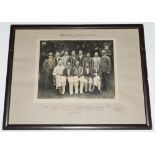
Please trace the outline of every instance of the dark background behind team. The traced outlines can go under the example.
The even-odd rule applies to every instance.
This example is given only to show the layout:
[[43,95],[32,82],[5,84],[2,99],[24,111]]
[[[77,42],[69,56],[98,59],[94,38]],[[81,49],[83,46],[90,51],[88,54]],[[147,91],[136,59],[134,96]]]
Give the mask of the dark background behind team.
[[[77,56],[79,54],[79,50],[81,50],[83,51],[83,55],[86,56],[86,53],[89,52],[91,57],[94,57],[95,52],[98,52],[99,57],[101,57],[101,51],[104,50],[106,51],[111,60],[111,72],[110,81],[111,89],[112,91],[110,95],[105,95],[105,92],[103,97],[101,94],[102,99],[103,98],[114,98],[115,94],[115,90],[114,65],[114,45],[113,40],[88,40],[84,41],[80,40],[71,40],[63,41],[57,40],[53,41],[49,40],[44,40],[40,41],[40,50],[39,69],[39,75],[38,92],[38,98],[44,98],[44,87],[43,83],[42,67],[44,60],[48,58],[48,55],[51,51],[53,54],[53,58],[55,57],[55,53],[58,52],[59,52],[61,57],[65,53],[63,52],[68,51],[69,56],[71,56],[71,51],[74,50]],[[56,94],[53,89],[51,93],[50,91],[49,98],[57,98]],[[86,95],[85,97],[87,97]]]

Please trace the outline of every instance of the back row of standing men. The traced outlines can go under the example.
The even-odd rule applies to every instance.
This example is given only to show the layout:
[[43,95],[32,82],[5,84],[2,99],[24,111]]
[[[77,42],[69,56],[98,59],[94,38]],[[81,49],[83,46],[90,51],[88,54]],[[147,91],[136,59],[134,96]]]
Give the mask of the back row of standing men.
[[82,50],[79,50],[78,55],[75,54],[75,51],[72,51],[70,56],[67,51],[65,51],[63,56],[60,57],[60,53],[58,52],[55,53],[55,57],[53,57],[53,53],[51,51],[49,54],[48,59],[44,60],[42,69],[45,79],[44,77],[45,84],[45,88],[48,92],[48,89],[51,84],[56,86],[56,88],[61,94],[65,94],[66,82],[67,80],[69,84],[69,90],[71,96],[74,92],[76,94],[81,93],[82,95],[84,88],[86,93],[87,91],[92,92],[93,92],[96,86],[100,94],[101,92],[101,84],[107,91],[110,89],[109,82],[109,75],[111,71],[111,60],[109,56],[107,56],[107,52],[103,49],[101,53],[101,57],[98,56],[98,52],[95,52],[94,57],[91,57],[89,51],[84,57]]

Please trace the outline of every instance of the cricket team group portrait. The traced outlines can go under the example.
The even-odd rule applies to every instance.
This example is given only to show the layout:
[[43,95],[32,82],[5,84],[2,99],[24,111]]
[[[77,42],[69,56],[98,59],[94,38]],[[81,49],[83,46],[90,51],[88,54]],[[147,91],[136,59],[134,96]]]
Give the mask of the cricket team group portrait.
[[85,98],[107,98],[114,99],[115,97],[114,60],[114,46],[113,40],[95,40],[89,41],[91,40],[78,41],[80,40],[72,41],[61,41],[41,40],[40,43],[39,71],[38,86],[38,99],[55,98],[76,97],[74,96]]

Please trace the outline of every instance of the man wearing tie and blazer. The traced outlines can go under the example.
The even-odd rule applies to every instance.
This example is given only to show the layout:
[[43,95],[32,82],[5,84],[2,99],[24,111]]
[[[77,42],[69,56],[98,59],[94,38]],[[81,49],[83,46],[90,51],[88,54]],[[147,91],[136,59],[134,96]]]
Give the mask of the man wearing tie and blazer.
[[65,69],[64,68],[63,74],[66,78],[67,82],[68,80],[69,86],[69,92],[71,96],[73,93],[73,81],[74,83],[73,79],[74,81],[73,75],[74,77],[74,70],[71,66],[71,63],[69,62],[68,61]]

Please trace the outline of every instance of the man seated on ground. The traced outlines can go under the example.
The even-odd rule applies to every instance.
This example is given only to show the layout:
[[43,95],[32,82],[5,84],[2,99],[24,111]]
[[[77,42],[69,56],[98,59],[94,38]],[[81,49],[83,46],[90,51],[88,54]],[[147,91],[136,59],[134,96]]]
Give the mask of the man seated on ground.
[[86,62],[84,69],[83,70],[84,80],[85,88],[85,92],[87,92],[88,91],[88,87],[89,87],[89,92],[92,92],[92,80],[91,73],[91,69],[88,62],[87,64]]
[[99,93],[101,93],[101,84],[100,71],[98,68],[98,63],[94,63],[94,67],[92,69],[92,73],[93,83],[93,87],[92,91],[94,92],[96,87]]
[[68,79],[69,86],[69,90],[71,96],[73,93],[73,79],[74,71],[72,67],[71,68],[71,63],[69,62],[68,61],[65,69],[64,68],[63,74],[66,78],[67,81]]
[[64,75],[63,77],[63,72],[65,67],[62,65],[62,61],[60,60],[59,59],[58,64],[54,69],[53,74],[54,77],[55,75],[56,83],[56,89],[58,89],[61,94],[64,94],[65,93],[66,79]]
[[74,84],[75,94],[78,94],[79,89],[78,91],[79,83],[80,81],[80,93],[82,94],[83,93],[84,83],[83,68],[79,65],[79,61],[76,61],[76,64],[74,68]]

